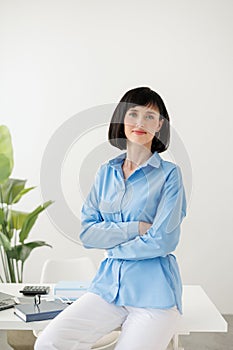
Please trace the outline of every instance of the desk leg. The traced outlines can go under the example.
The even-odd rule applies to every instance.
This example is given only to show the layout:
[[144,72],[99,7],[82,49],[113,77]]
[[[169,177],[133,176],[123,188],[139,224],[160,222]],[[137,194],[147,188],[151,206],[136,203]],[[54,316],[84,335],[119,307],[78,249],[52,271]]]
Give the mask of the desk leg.
[[179,335],[177,334],[175,334],[172,339],[173,349],[174,350],[184,350],[184,349],[183,347],[179,347]]

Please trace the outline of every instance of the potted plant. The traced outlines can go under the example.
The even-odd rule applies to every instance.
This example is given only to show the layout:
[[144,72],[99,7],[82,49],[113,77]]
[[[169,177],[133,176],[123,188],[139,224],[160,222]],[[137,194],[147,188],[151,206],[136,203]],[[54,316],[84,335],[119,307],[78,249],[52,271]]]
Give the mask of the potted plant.
[[0,282],[10,282],[14,283],[23,282],[23,275],[25,262],[34,248],[45,246],[52,247],[44,241],[27,241],[29,234],[40,213],[44,211],[47,207],[53,203],[52,201],[48,201],[39,206],[31,212],[25,212],[13,209],[14,205],[19,202],[21,198],[35,187],[25,188],[26,180],[10,178],[14,163],[13,158],[13,151],[10,132],[6,126],[0,126]]

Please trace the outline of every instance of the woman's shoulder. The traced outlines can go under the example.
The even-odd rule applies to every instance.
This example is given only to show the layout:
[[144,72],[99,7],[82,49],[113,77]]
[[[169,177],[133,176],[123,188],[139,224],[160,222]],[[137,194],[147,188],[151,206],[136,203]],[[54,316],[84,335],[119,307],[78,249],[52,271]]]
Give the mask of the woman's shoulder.
[[113,167],[122,163],[123,159],[125,159],[126,155],[126,153],[122,153],[118,155],[113,158],[111,158],[102,163],[99,167],[99,169],[103,170],[109,168],[109,167]]
[[161,166],[162,166],[164,170],[169,172],[173,170],[173,169],[177,169],[180,170],[180,166],[176,163],[172,161],[166,160],[165,160],[161,158]]
[[182,171],[180,165],[172,161],[168,160],[162,160],[161,163],[161,167],[163,172],[166,179],[171,178],[181,178],[182,180]]
[[122,154],[120,155],[115,157],[107,160],[99,165],[98,170],[97,168],[97,173],[102,173],[108,170],[115,165],[121,162],[122,158],[123,158]]

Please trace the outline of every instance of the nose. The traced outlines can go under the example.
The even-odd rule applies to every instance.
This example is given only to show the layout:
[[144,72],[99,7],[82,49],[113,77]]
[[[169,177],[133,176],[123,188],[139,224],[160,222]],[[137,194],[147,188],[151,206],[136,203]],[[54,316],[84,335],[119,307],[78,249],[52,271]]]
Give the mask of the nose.
[[144,126],[143,117],[142,115],[139,115],[137,119],[136,126],[141,127],[143,127]]

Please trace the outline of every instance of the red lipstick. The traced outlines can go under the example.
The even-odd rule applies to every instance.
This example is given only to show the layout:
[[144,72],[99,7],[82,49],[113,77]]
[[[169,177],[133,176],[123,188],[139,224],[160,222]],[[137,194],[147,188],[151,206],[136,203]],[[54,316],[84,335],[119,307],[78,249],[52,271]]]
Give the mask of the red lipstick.
[[133,130],[133,132],[137,135],[141,135],[146,134],[146,132],[138,130]]

